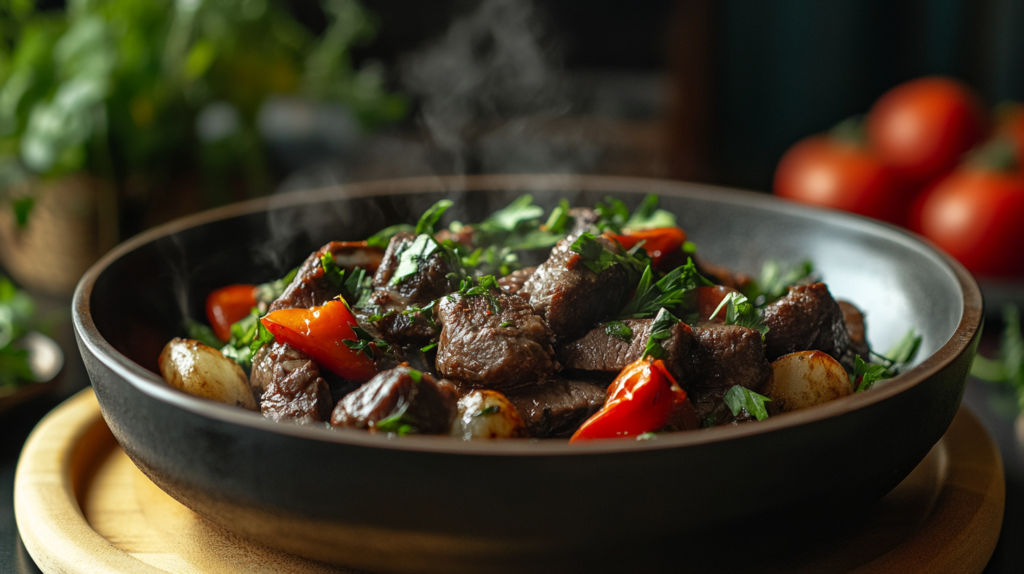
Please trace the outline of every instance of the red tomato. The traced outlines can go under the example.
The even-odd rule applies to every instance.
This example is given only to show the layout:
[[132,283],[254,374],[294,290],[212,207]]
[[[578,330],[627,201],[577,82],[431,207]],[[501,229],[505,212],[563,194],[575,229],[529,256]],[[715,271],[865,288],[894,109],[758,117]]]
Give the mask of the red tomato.
[[257,305],[255,294],[256,285],[246,284],[235,284],[211,292],[206,301],[206,311],[207,317],[217,337],[226,343],[231,337],[230,329],[231,325],[249,315],[251,309]]
[[359,341],[352,328],[358,323],[345,303],[339,300],[333,300],[320,307],[284,309],[272,312],[260,320],[280,343],[287,343],[311,356],[319,364],[346,379],[359,382],[368,380],[376,374],[374,361],[363,352],[357,352],[346,345],[344,340]]
[[[697,296],[697,300],[698,314],[701,321],[707,321],[719,306],[724,298],[731,292],[738,292],[733,288],[721,285],[711,287],[703,286],[696,288]],[[715,321],[724,323],[725,319],[725,311],[723,308],[715,318]]]
[[1024,169],[1024,105],[1016,103],[1012,104],[1001,104],[997,113],[1000,117],[998,123],[997,131],[998,135],[1014,143],[1016,150],[1016,157],[1019,168]]
[[775,173],[773,191],[777,196],[813,205],[844,210],[900,224],[904,222],[913,194],[904,188],[891,170],[869,151],[862,147],[828,136],[812,136],[797,143],[784,154]]
[[677,404],[688,401],[686,393],[678,385],[661,360],[657,360],[647,357],[639,360],[626,367],[609,387],[607,400],[603,408],[586,421],[570,439],[570,443],[593,439],[635,436],[659,430],[667,424]]
[[1006,173],[967,166],[958,170],[935,186],[922,200],[919,217],[920,232],[961,262],[971,271],[980,275],[1001,276],[1024,276],[1024,220],[1024,177],[1019,173]]
[[608,234],[608,236],[615,239],[626,249],[630,249],[640,242],[644,241],[643,247],[652,259],[652,263],[655,268],[668,256],[681,248],[686,239],[686,234],[682,229],[675,227],[665,227],[645,230],[624,230],[624,235],[616,235]]
[[953,79],[941,77],[926,77],[904,83],[883,94],[871,109],[867,119],[867,130],[870,143],[880,158],[895,169],[899,175],[909,182],[920,184],[957,164],[961,156],[984,137],[987,127],[987,117],[979,99],[969,87]]

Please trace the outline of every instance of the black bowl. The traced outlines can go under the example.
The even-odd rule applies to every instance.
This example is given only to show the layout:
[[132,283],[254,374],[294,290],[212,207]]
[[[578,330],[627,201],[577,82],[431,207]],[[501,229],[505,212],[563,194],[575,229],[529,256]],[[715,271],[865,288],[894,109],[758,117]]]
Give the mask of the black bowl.
[[[78,341],[107,423],[134,463],[163,490],[198,513],[236,533],[303,556],[358,568],[389,571],[616,570],[639,565],[677,566],[711,539],[741,545],[798,523],[813,524],[876,501],[906,477],[944,433],[957,410],[980,333],[983,305],[977,284],[959,264],[905,232],[863,218],[786,203],[767,196],[677,182],[604,177],[542,176],[484,176],[375,182],[264,199],[190,217],[138,236],[111,252],[84,276],[75,294],[74,317]],[[445,195],[456,199],[453,218],[474,221],[526,191],[548,208],[564,197],[586,206],[611,193],[634,206],[647,193],[658,193],[706,258],[755,274],[766,259],[794,262],[810,257],[836,297],[850,299],[866,311],[869,341],[883,351],[912,326],[924,336],[917,366],[872,391],[759,423],[661,436],[648,442],[613,440],[570,446],[562,441],[462,442],[442,437],[390,438],[363,432],[275,424],[253,413],[192,397],[165,386],[156,370],[157,354],[171,337],[182,334],[183,313],[200,319],[206,293],[228,283],[266,281],[280,276],[324,242],[362,238],[388,224],[413,221],[424,208]]]

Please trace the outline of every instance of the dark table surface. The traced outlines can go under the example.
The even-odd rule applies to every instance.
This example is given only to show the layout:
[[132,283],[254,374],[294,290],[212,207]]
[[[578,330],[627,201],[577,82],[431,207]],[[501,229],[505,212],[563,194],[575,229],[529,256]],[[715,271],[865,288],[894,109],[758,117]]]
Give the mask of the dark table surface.
[[[981,420],[1001,449],[1006,477],[1006,512],[998,545],[985,573],[1019,572],[1024,568],[1024,513],[1024,417],[1020,418],[1021,424],[1017,425],[1016,397],[1012,392],[971,378],[965,391],[964,402]],[[13,512],[13,491],[14,475],[21,447],[38,420],[63,400],[89,383],[69,326],[65,325],[57,329],[55,337],[65,350],[67,357],[62,379],[52,395],[39,398],[0,416],[0,574],[40,572],[21,544]],[[996,344],[1000,327],[990,321],[982,344],[983,352],[990,355]]]

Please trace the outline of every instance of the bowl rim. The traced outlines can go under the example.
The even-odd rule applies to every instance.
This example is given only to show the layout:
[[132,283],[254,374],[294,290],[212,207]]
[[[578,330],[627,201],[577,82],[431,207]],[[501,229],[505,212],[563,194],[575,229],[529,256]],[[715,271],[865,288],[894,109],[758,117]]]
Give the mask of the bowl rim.
[[[978,283],[962,265],[926,239],[901,228],[861,216],[782,200],[768,194],[691,182],[616,176],[555,174],[512,174],[504,175],[438,176],[369,181],[269,196],[230,205],[174,220],[128,239],[106,254],[83,275],[72,298],[73,324],[81,342],[104,365],[141,392],[157,400],[207,418],[256,430],[323,442],[407,451],[470,455],[509,456],[545,456],[590,455],[669,449],[737,440],[815,422],[861,410],[919,385],[949,365],[968,348],[983,323],[983,301]],[[104,270],[124,255],[152,241],[195,226],[262,211],[340,198],[482,190],[527,192],[560,190],[585,192],[652,193],[744,205],[787,214],[808,214],[827,219],[830,224],[863,230],[918,249],[924,247],[927,254],[956,278],[963,294],[961,319],[951,337],[935,352],[919,364],[867,393],[858,393],[814,408],[791,413],[754,424],[717,427],[697,432],[681,432],[659,435],[656,440],[637,441],[632,437],[569,445],[563,441],[464,441],[434,436],[394,436],[368,433],[364,431],[275,423],[253,412],[195,397],[166,385],[161,377],[122,355],[99,332],[91,315],[91,297],[95,282]]]

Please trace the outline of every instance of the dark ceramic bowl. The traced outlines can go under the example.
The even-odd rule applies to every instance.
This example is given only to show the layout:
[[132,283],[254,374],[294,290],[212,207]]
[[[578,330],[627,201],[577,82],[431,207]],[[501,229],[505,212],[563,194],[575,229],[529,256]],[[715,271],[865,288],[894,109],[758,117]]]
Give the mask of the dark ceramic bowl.
[[[909,474],[946,430],[958,408],[980,332],[983,302],[975,281],[959,264],[904,232],[863,218],[786,203],[763,195],[676,182],[604,177],[538,176],[485,176],[375,182],[269,198],[197,215],[145,233],[116,248],[86,274],[75,293],[74,320],[80,347],[107,423],[134,463],[163,490],[200,514],[234,532],[309,558],[371,570],[406,571],[619,570],[638,566],[678,566],[717,540],[733,550],[799,524],[816,524],[878,500]],[[195,398],[164,385],[155,365],[162,346],[181,331],[183,313],[200,319],[206,293],[220,285],[276,279],[327,240],[360,240],[388,224],[414,221],[426,206],[446,195],[458,200],[450,215],[463,221],[477,220],[525,191],[549,208],[562,196],[586,206],[611,193],[633,206],[647,193],[658,193],[706,258],[755,274],[766,259],[794,262],[810,257],[836,297],[852,300],[867,312],[869,341],[883,351],[912,327],[924,335],[919,359],[912,369],[872,391],[760,423],[667,435],[645,442],[612,440],[571,447],[562,441],[462,442],[441,437],[390,438],[358,431],[281,425],[246,411]]]

